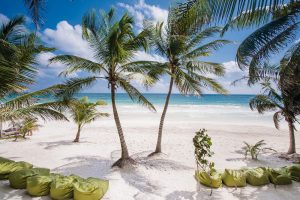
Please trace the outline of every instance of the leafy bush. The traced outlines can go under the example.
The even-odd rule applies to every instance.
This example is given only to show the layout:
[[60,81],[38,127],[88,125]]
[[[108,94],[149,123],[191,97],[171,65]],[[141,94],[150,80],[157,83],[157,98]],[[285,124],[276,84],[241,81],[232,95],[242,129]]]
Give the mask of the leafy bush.
[[210,158],[213,154],[213,153],[210,148],[211,148],[212,144],[211,137],[208,136],[207,131],[206,129],[200,129],[196,134],[193,139],[193,143],[195,148],[195,153],[194,151],[197,167],[198,170],[200,168],[205,171],[209,171],[213,170],[214,166],[214,162],[211,162],[207,159]]

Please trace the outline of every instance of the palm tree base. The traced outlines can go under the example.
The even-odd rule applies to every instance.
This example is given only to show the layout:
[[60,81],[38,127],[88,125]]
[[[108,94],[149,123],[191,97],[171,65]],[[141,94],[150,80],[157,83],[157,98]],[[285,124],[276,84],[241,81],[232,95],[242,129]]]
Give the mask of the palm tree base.
[[80,140],[76,139],[72,141],[75,143],[78,143],[79,141]]
[[133,165],[137,164],[136,163],[136,161],[130,157],[126,158],[121,158],[115,162],[112,166],[113,167],[117,167],[122,168],[126,166]]
[[147,156],[149,157],[152,157],[162,153],[161,151],[155,151],[151,153]]

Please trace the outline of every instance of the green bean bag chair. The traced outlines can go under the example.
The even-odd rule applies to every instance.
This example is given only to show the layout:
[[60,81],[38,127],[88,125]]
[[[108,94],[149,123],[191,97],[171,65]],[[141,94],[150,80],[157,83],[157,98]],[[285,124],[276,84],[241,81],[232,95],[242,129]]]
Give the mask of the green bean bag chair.
[[287,185],[292,184],[292,180],[290,175],[286,170],[282,169],[276,169],[268,168],[270,169],[266,169],[268,170],[269,178],[270,182],[275,185]]
[[292,179],[293,180],[299,182],[300,182],[300,164],[295,164],[293,165],[292,165],[288,167],[286,167],[286,169],[289,173]]
[[27,182],[27,178],[38,175],[41,175],[48,176],[50,170],[45,168],[34,168],[32,169],[25,169],[16,171],[10,174],[9,177],[10,186],[13,188],[18,189],[25,189],[26,187]]
[[50,185],[53,179],[49,176],[45,176],[37,175],[36,176],[28,177],[27,180],[26,189],[29,195],[39,197],[41,196],[45,196],[49,194],[50,190]]
[[229,187],[245,187],[246,185],[246,175],[244,171],[245,170],[235,170],[225,169],[225,170],[222,176],[222,180],[225,185]]
[[0,163],[3,162],[7,162],[8,161],[13,162],[15,161],[2,157],[0,157]]
[[212,188],[217,188],[221,187],[222,183],[222,176],[221,174],[217,172],[214,172],[210,174],[206,173],[208,172],[202,171],[197,170],[195,173],[195,177],[198,182],[203,185]]
[[62,177],[64,176],[58,177],[56,176],[53,180],[50,187],[50,196],[52,199],[59,200],[64,200],[73,198],[73,194],[74,188],[73,186],[76,181],[77,183],[77,180],[72,177]]
[[6,160],[2,160],[0,163],[0,180],[4,180],[8,179],[8,177],[10,173],[18,171],[24,169],[29,169],[33,167],[33,165],[29,163],[21,161],[19,162],[15,162],[10,160],[4,161]]
[[87,179],[82,181],[78,181],[78,182],[74,184],[74,200],[98,200],[102,198],[106,192],[107,192],[109,183],[107,180],[103,180],[95,178],[89,178]]
[[267,170],[263,167],[257,167],[259,168],[252,169],[248,169],[246,172],[246,182],[251,185],[254,186],[260,186],[265,185],[270,183]]

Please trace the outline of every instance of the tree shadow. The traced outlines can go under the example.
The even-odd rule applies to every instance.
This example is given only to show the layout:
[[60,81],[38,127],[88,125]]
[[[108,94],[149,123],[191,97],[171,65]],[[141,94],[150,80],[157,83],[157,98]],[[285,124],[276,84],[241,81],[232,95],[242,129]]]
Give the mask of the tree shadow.
[[90,144],[93,142],[84,141],[80,141],[82,142],[75,143],[71,140],[62,140],[62,141],[46,142],[42,142],[38,143],[38,145],[43,146],[45,147],[43,148],[49,150],[60,147],[61,146],[74,146],[78,145],[78,146],[82,144]]
[[165,199],[168,200],[209,200],[213,200],[211,199],[218,200],[222,200],[225,198],[220,195],[222,191],[220,190],[222,189],[213,189],[211,194],[211,188],[203,186],[198,183],[197,182],[195,191],[180,191],[178,190],[171,193],[167,195]]
[[136,199],[145,199],[147,196],[147,199],[155,199],[155,196],[162,196],[161,192],[165,187],[160,184],[159,180],[155,180],[149,175],[149,171],[153,171],[154,174],[156,170],[167,171],[171,173],[176,170],[191,170],[192,168],[181,164],[175,161],[164,158],[161,158],[161,156],[150,157],[144,156],[149,154],[151,152],[144,152],[132,155],[132,157],[136,162],[136,166],[126,167],[125,169],[121,169],[120,171],[122,179],[127,183],[138,190],[139,192],[135,198]]
[[73,157],[70,157],[63,159],[69,161],[69,163],[58,167],[53,169],[53,172],[61,173],[65,175],[75,174],[85,178],[89,177],[106,178],[108,174],[112,171],[111,167],[112,163],[112,161],[98,156],[77,156]]

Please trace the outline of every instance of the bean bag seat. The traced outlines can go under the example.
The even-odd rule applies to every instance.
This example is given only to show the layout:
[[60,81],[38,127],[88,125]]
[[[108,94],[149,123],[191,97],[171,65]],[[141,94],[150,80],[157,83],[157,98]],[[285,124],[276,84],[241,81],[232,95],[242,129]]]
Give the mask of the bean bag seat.
[[300,164],[295,164],[293,165],[292,165],[288,167],[286,167],[287,171],[289,172],[292,179],[293,180],[299,182],[300,182]]
[[268,170],[269,178],[270,182],[275,185],[285,185],[292,184],[292,180],[290,175],[286,170],[280,169],[273,169],[269,168]]
[[28,177],[27,180],[26,189],[29,195],[38,197],[42,196],[45,196],[49,194],[50,190],[50,185],[52,181],[52,179],[50,176],[46,176],[36,175],[37,176]]
[[27,182],[27,178],[30,177],[38,175],[47,175],[45,176],[49,175],[50,170],[45,168],[34,168],[32,169],[24,169],[16,171],[10,174],[9,177],[10,186],[13,188],[18,189],[25,189],[26,187]]
[[78,181],[72,177],[70,177],[56,176],[53,180],[50,187],[50,196],[52,199],[59,200],[64,200],[73,198],[73,190],[74,192],[73,184]]
[[29,163],[21,161],[20,162],[16,162],[8,160],[9,161],[4,161],[0,162],[0,180],[8,179],[9,174],[13,172],[15,172],[19,170],[25,169],[29,169],[33,167],[33,165]]
[[107,192],[109,183],[107,180],[103,180],[95,178],[88,178],[88,179],[81,181],[76,182],[74,185],[74,200],[98,200],[102,198],[106,192]]
[[3,162],[7,162],[8,161],[13,162],[15,161],[2,157],[0,157],[0,163]]
[[195,173],[195,177],[198,182],[203,185],[212,188],[219,188],[222,184],[222,175],[220,173],[214,172],[211,174],[206,173],[208,172],[202,171],[197,170]]
[[245,187],[246,185],[246,175],[244,171],[245,170],[235,170],[225,169],[225,170],[222,176],[222,180],[225,185],[229,187]]
[[49,176],[50,174],[50,169],[46,168],[33,168],[32,171],[38,175],[45,176]]
[[10,186],[15,189],[24,189],[26,188],[27,178],[33,176],[37,174],[32,170],[30,169],[24,169],[22,170],[21,170],[14,172],[9,175],[9,178]]
[[267,170],[265,168],[261,167],[253,169],[248,169],[246,172],[246,182],[251,185],[254,186],[260,186],[265,185],[270,183]]

